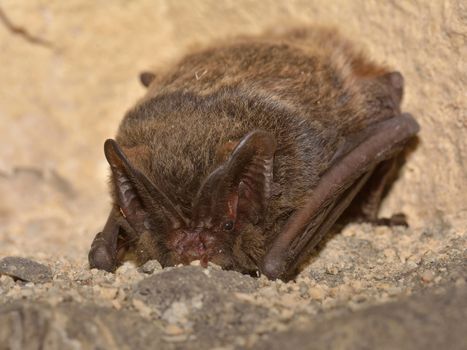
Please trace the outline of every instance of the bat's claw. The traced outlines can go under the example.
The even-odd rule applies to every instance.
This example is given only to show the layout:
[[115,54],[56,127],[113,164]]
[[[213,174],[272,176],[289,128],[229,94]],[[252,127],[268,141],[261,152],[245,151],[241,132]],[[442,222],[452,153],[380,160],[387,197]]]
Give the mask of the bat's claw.
[[116,262],[114,257],[109,251],[107,247],[106,242],[102,237],[102,233],[98,233],[95,238],[93,242],[92,246],[89,252],[88,257],[90,268],[95,268],[109,272],[113,272],[116,267]]
[[283,276],[286,271],[285,268],[284,260],[279,258],[274,258],[268,257],[261,265],[260,270],[260,274],[263,274],[271,280],[274,280]]
[[372,221],[373,224],[379,226],[398,226],[409,227],[406,215],[402,213],[395,213],[397,214],[393,214],[390,218],[379,218]]

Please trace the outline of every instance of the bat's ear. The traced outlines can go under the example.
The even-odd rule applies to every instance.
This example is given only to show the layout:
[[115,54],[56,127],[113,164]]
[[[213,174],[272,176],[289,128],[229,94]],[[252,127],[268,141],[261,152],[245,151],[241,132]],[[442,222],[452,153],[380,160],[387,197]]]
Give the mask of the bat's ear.
[[237,211],[238,215],[246,215],[252,223],[256,224],[262,216],[267,205],[267,201],[270,197],[273,177],[273,161],[276,148],[276,142],[273,135],[264,131],[258,130],[248,134],[240,141],[227,162],[227,176],[232,184],[230,196],[232,206],[237,205]]
[[266,131],[252,131],[241,139],[226,162],[210,174],[202,186],[195,202],[195,221],[215,220],[217,215],[221,215],[223,219],[229,219],[235,222],[240,217],[245,218],[254,224],[260,220],[266,207],[268,198],[270,197],[273,174],[273,161],[276,145],[274,136]]
[[125,154],[116,142],[109,138],[104,145],[105,156],[110,164],[118,202],[122,213],[134,230],[141,233],[151,227],[151,221],[149,217],[149,213],[147,209],[151,207],[151,215],[156,211],[160,211],[158,217],[167,218],[172,227],[179,227],[185,220],[165,194],[161,191],[142,173],[132,166]]
[[137,180],[132,167],[128,159],[119,146],[114,140],[108,139],[104,145],[104,150],[107,160],[110,165],[118,203],[122,214],[133,228],[138,232],[142,232],[144,229],[144,224],[148,217],[148,214],[144,207],[141,197],[136,187]]
[[143,71],[145,72],[141,72],[139,76],[141,84],[146,87],[148,87],[155,78],[157,76],[153,73],[148,71]]

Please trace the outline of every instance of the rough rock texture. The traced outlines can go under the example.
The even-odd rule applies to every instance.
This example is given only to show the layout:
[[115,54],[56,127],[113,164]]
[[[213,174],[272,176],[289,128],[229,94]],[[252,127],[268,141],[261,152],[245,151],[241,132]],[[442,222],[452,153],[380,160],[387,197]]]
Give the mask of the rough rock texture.
[[[111,347],[144,348],[157,343],[168,349],[193,347],[250,348],[282,343],[293,334],[296,346],[308,345],[311,337],[324,346],[375,347],[373,340],[384,339],[399,348],[396,335],[419,334],[420,343],[405,343],[422,348],[435,344],[452,349],[458,344],[457,317],[465,317],[465,290],[467,250],[467,136],[467,8],[462,0],[430,1],[279,1],[187,1],[153,0],[100,2],[82,1],[2,0],[0,8],[13,25],[27,30],[29,36],[0,20],[0,47],[3,59],[0,68],[0,259],[9,256],[28,257],[51,268],[53,280],[40,284],[11,278],[8,273],[0,275],[0,348],[60,348]],[[217,270],[191,267],[163,270],[154,262],[139,270],[127,264],[114,275],[88,269],[86,254],[94,234],[102,228],[109,206],[106,182],[107,167],[102,150],[103,140],[113,135],[124,112],[145,92],[137,80],[139,71],[172,61],[194,46],[235,35],[260,32],[271,27],[288,27],[314,23],[339,26],[344,34],[366,48],[370,56],[403,72],[407,84],[403,109],[415,115],[422,128],[416,150],[408,153],[406,166],[383,206],[383,216],[402,211],[408,215],[410,228],[389,228],[352,224],[329,235],[294,282],[284,284]],[[341,338],[345,332],[362,332],[367,326],[366,316],[382,327],[369,327],[365,344],[352,337]],[[383,315],[394,317],[404,326],[394,328],[394,338],[380,330],[395,325]],[[437,325],[439,337],[428,343],[425,338]],[[442,305],[447,311],[430,315]]]
[[[45,304],[15,302],[8,305],[0,306],[0,349],[37,349],[42,347],[50,349],[99,348],[124,348],[133,349],[152,348],[156,345],[159,349],[196,348],[211,348],[221,341],[232,346],[221,347],[225,349],[251,347],[237,336],[242,333],[253,334],[247,323],[242,322],[243,332],[239,331],[237,324],[226,318],[224,314],[219,314],[222,323],[205,328],[206,334],[197,331],[198,337],[193,336],[192,331],[173,326],[164,327],[158,322],[150,322],[133,310],[119,310],[93,305],[83,305],[71,301],[55,307]],[[299,349],[376,349],[465,349],[465,320],[467,316],[467,287],[450,287],[433,291],[421,296],[413,296],[399,301],[371,307],[354,313],[345,312],[317,316],[313,322],[303,322],[296,324],[294,330],[279,331],[258,341],[254,347],[260,349],[282,349],[286,348]],[[236,327],[232,332],[225,324]],[[241,310],[242,304],[238,304],[237,311]]]
[[[88,268],[86,263],[63,257],[48,261],[53,274],[53,281],[37,284],[14,279],[6,275],[0,276],[0,337],[7,349],[40,348],[40,344],[59,349],[68,344],[84,347],[101,346],[106,349],[117,344],[121,347],[151,347],[158,343],[162,349],[207,348],[256,348],[268,344],[284,344],[290,335],[294,336],[294,346],[305,348],[311,334],[316,336],[316,344],[333,347],[342,344],[354,349],[367,345],[378,348],[383,345],[401,347],[403,339],[407,339],[408,348],[425,348],[427,335],[437,328],[437,334],[431,343],[442,346],[462,344],[459,338],[463,323],[459,322],[466,314],[465,294],[467,275],[467,246],[465,236],[451,229],[438,228],[433,231],[419,231],[402,228],[374,228],[369,225],[349,225],[339,233],[329,238],[311,259],[309,264],[293,282],[269,281],[265,277],[255,278],[230,271],[224,271],[213,265],[205,269],[197,265],[162,269],[157,263],[151,262],[141,269],[127,262],[113,274]],[[412,333],[421,337],[409,339]],[[377,325],[370,328],[371,320]],[[362,336],[346,336],[354,333]]]
[[270,350],[287,348],[296,349],[422,349],[465,349],[465,321],[467,317],[467,288],[450,288],[444,290],[431,292],[424,295],[407,298],[395,303],[389,303],[368,308],[352,314],[329,317],[320,322],[306,323],[299,324],[299,330],[283,332],[272,336],[256,348]]
[[12,277],[16,279],[20,279],[24,281],[36,283],[43,283],[52,281],[52,272],[49,267],[31,260],[19,257],[7,257],[0,260],[0,275],[6,275]]
[[1,342],[0,349],[78,349],[82,348],[95,349],[115,349],[119,348],[134,349],[143,349],[157,344],[160,340],[162,333],[160,329],[140,318],[136,312],[123,312],[97,306],[85,306],[72,302],[53,307],[45,304],[15,303],[8,305],[0,306],[0,338]]

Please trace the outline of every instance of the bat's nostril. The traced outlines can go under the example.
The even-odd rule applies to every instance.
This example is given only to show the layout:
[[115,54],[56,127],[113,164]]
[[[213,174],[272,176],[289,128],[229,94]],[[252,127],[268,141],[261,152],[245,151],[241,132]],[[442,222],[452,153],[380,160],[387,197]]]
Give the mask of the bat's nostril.
[[176,249],[178,254],[185,260],[190,262],[194,260],[198,260],[207,254],[207,248],[205,244],[198,235],[188,235],[184,240],[180,242]]
[[194,229],[190,230],[186,229],[178,231],[175,239],[173,239],[173,244],[170,248],[175,252],[178,257],[177,260],[184,264],[188,264],[193,261],[196,260],[204,261],[205,264],[215,255],[220,253],[218,244],[216,244],[217,240],[211,233],[201,229]]

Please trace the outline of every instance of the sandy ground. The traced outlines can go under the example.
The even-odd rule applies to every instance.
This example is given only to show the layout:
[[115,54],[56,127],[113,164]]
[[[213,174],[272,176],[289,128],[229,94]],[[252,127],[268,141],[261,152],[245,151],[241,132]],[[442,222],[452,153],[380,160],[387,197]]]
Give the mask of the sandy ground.
[[[335,348],[462,349],[466,316],[467,206],[467,123],[466,8],[462,1],[406,1],[394,2],[362,1],[234,1],[116,1],[111,4],[81,1],[4,0],[0,7],[12,22],[48,44],[34,42],[0,24],[0,47],[2,54],[0,93],[0,332],[0,349],[47,348],[153,348],[174,349],[197,348]],[[88,269],[86,256],[93,235],[101,229],[109,207],[106,183],[108,170],[102,151],[103,140],[113,135],[123,114],[144,92],[136,78],[139,71],[171,61],[192,46],[238,34],[257,33],[269,27],[316,23],[339,26],[346,35],[365,46],[372,57],[399,69],[407,80],[404,108],[416,117],[422,129],[416,150],[408,155],[406,167],[383,205],[383,216],[402,211],[408,215],[410,228],[389,228],[356,223],[334,229],[293,282],[281,283],[220,270],[213,266],[205,270],[198,266],[162,269],[155,261],[140,269],[126,263],[114,275]],[[7,258],[12,256],[29,258],[44,265],[37,266]]]

